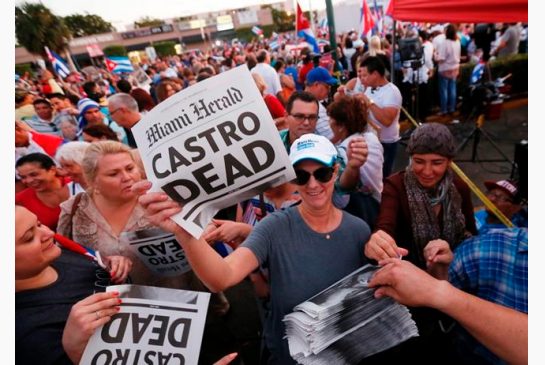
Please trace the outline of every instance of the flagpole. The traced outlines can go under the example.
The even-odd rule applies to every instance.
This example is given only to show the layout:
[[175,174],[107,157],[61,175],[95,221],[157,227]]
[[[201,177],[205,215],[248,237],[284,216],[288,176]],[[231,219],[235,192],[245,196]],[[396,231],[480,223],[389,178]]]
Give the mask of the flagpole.
[[[395,58],[396,46],[395,48],[396,42],[396,21],[394,18],[393,23],[393,29],[392,42],[393,44],[391,45],[393,52],[392,50],[391,57],[391,82],[394,83],[395,81],[395,66],[394,61],[395,63]],[[391,0],[389,1],[394,1],[392,0]]]
[[334,60],[335,67],[338,63],[337,45],[336,40],[336,34],[334,16],[332,0],[326,0],[326,9],[328,24],[329,35],[330,41],[331,50]]

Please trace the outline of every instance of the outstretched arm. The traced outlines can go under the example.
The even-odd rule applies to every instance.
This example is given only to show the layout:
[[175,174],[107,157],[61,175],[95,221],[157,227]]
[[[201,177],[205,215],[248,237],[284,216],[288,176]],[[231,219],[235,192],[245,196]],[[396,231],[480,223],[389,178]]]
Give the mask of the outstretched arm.
[[527,314],[487,301],[457,289],[445,280],[437,280],[409,262],[396,259],[385,259],[379,263],[382,267],[369,282],[369,286],[378,288],[375,293],[376,297],[388,296],[403,304],[411,306],[426,306],[442,311],[456,320],[473,336],[491,351],[508,363],[517,364],[526,364],[528,360],[528,318]]
[[132,189],[140,195],[139,202],[146,210],[146,215],[151,222],[165,230],[175,234],[178,241],[182,246],[192,268],[197,275],[212,292],[217,292],[237,284],[258,267],[258,260],[251,250],[241,247],[224,259],[201,237],[196,239],[169,217],[180,212],[181,208],[179,204],[172,200],[164,193],[147,193],[152,184],[147,181],[142,181],[135,184]]

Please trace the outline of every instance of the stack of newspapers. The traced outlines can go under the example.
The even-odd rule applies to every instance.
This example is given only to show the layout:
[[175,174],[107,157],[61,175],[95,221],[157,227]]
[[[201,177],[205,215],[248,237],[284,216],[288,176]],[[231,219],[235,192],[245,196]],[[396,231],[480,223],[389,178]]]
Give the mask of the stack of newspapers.
[[364,358],[392,347],[410,338],[418,335],[418,330],[407,308],[389,298],[374,299],[374,289],[369,288],[366,284],[378,267],[365,265],[308,300],[296,306],[293,313],[286,315],[284,319],[290,354],[299,364],[356,364]]

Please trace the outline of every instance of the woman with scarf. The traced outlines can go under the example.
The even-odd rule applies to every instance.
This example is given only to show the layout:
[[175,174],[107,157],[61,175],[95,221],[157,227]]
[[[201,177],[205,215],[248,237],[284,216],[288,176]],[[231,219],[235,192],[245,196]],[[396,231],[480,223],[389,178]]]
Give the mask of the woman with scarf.
[[[454,174],[450,166],[456,150],[454,138],[446,126],[438,123],[428,123],[417,128],[411,136],[407,148],[411,160],[406,169],[392,175],[385,180],[382,195],[380,210],[373,235],[367,243],[364,252],[367,257],[378,261],[391,257],[403,258],[441,279],[446,279],[446,274],[454,249],[466,238],[477,233],[473,213],[473,207],[468,186]],[[410,340],[388,352],[398,359],[410,357],[426,363],[436,361],[450,361],[448,350],[447,328],[452,321],[433,309],[411,308],[411,312],[419,328],[420,337]]]

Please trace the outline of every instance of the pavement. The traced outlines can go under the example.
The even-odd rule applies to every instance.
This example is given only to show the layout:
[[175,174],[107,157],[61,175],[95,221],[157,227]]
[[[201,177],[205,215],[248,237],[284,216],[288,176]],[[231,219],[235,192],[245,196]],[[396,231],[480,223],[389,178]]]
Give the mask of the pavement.
[[[454,160],[460,168],[478,188],[485,192],[484,181],[489,180],[498,180],[510,178],[513,171],[513,166],[510,161],[514,162],[516,145],[523,141],[528,141],[528,97],[523,96],[518,98],[504,101],[499,118],[494,120],[486,118],[479,131],[475,132],[476,126],[476,119],[464,120],[458,113],[450,117],[441,117],[436,115],[426,118],[426,122],[438,122],[447,125],[456,139],[458,147],[458,153]],[[405,148],[413,126],[408,120],[400,123],[402,135],[404,136],[398,149],[393,171],[403,170],[407,165],[409,160]],[[521,166],[523,174],[522,181],[528,181],[527,172],[528,155],[527,150]],[[478,207],[483,205],[473,193],[472,197],[474,206]],[[475,142],[475,134],[479,134],[475,155],[472,154]],[[461,143],[468,138],[467,144],[462,148]],[[526,172],[524,175],[524,161],[526,166]],[[459,123],[451,123],[457,119]],[[516,170],[515,177],[519,178]],[[524,147],[519,149],[524,152]]]

